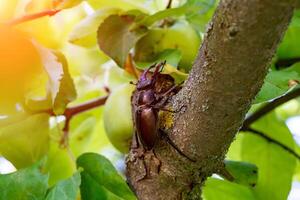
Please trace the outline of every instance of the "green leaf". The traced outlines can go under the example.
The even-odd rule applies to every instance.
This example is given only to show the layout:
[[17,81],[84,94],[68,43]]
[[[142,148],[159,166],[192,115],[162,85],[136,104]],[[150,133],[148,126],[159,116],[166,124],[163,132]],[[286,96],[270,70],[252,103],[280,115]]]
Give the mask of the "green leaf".
[[195,8],[199,8],[194,10],[193,12],[187,12],[186,15],[186,20],[190,22],[190,23],[194,28],[200,32],[204,33],[205,32],[207,23],[210,21],[214,12],[214,11],[218,4],[218,1],[214,0],[188,0],[187,3],[190,7]]
[[257,166],[250,163],[245,162],[233,161],[229,160],[225,160],[225,167],[228,172],[234,177],[234,182],[247,186],[253,187],[256,185],[258,177],[258,170]]
[[186,80],[188,76],[189,75],[185,73],[181,71],[180,71],[174,67],[168,64],[166,64],[164,68],[163,74],[164,73],[171,75],[175,80],[176,84],[180,84]]
[[245,186],[230,182],[229,181],[212,178],[208,178],[208,179],[205,183],[205,185],[203,191],[203,196],[205,200],[219,200],[223,199],[234,200],[257,200],[252,190],[249,188]]
[[187,0],[187,2],[181,6],[180,7],[167,9],[160,11],[152,15],[146,17],[139,23],[148,27],[154,24],[154,23],[169,17],[179,17],[185,14],[187,18],[190,18],[196,16],[194,15],[200,16],[207,12],[208,10],[214,6],[215,0],[208,0],[210,1],[204,0]]
[[81,173],[77,172],[70,178],[69,179],[58,182],[49,192],[47,195],[46,200],[76,200],[76,197],[79,189],[80,181],[80,174]]
[[0,132],[0,154],[10,161],[17,168],[22,168],[28,166],[37,161],[43,156],[47,153],[49,144],[49,114],[35,114],[37,115],[25,116],[20,118],[16,116],[17,120],[11,120],[11,122],[5,125],[1,125]]
[[53,110],[56,115],[63,114],[63,113],[68,103],[72,101],[76,98],[76,90],[72,79],[69,73],[68,68],[67,60],[63,54],[57,51],[55,52],[41,46],[36,43],[35,44],[39,51],[44,67],[44,68],[48,75],[49,81],[49,92],[51,97]]
[[235,139],[231,144],[229,149],[226,155],[226,159],[235,160],[240,161],[241,159],[241,153],[243,136],[245,135],[242,134],[237,134]]
[[147,32],[147,28],[143,26],[136,26],[135,20],[139,17],[132,15],[112,15],[107,18],[104,21],[100,26],[98,30],[98,42],[100,49],[104,52],[110,57],[117,63],[119,67],[123,67],[127,58],[128,54],[130,50],[141,37]]
[[44,200],[47,191],[48,183],[48,176],[41,173],[40,169],[42,166],[42,162],[39,162],[28,168],[20,170],[11,174],[0,175],[0,199],[3,200]]
[[[179,20],[175,22],[175,23],[168,27],[155,27],[150,29],[144,37],[143,37],[136,43],[134,51],[134,59],[136,63],[145,62],[154,62],[165,57],[169,59],[173,60],[174,66],[186,72],[190,70],[195,59],[199,48],[201,43],[201,38],[197,31],[185,20]],[[173,49],[172,55],[166,55],[166,53],[171,54],[170,49]],[[177,49],[177,52],[173,51]],[[180,60],[179,64],[178,62],[179,58]]]
[[[258,136],[250,133],[245,133],[242,145],[242,157],[243,161],[251,162],[258,166],[259,170],[259,174],[257,186],[255,188],[256,195],[261,199],[267,199],[278,200],[287,199],[287,197],[291,187],[292,178],[297,160],[288,152],[281,147]],[[294,142],[292,136],[284,122],[278,120],[273,112],[258,121],[253,126],[253,128],[264,133],[269,136],[293,149],[294,149]]]
[[45,167],[45,171],[50,174],[49,179],[49,184],[51,187],[57,183],[58,181],[66,179],[72,176],[76,171],[76,166],[75,161],[72,154],[69,149],[63,148],[61,148],[59,142],[62,136],[62,132],[60,127],[58,126],[62,124],[60,124],[56,123],[50,130],[50,139],[51,137],[49,150],[47,156],[47,161]]
[[83,200],[101,200],[110,199],[108,200],[115,199],[122,199],[127,200],[136,199],[134,195],[126,183],[113,166],[106,158],[98,154],[92,153],[86,153],[82,155],[77,159],[77,165],[79,168],[83,168],[83,172],[81,172],[82,182],[80,187],[81,191],[81,195]]
[[300,64],[298,68],[298,66],[294,66],[293,68],[284,70],[277,71],[273,71],[269,72],[269,73],[265,79],[265,82],[255,100],[254,103],[259,103],[273,99],[282,95],[283,95],[288,92],[292,89],[289,85],[289,81],[291,80],[295,80],[300,81],[300,74],[296,71],[300,69]]
[[299,34],[300,36],[300,15],[299,17],[300,10],[296,11],[290,25],[289,26],[288,30],[287,30],[283,39],[277,50],[277,55],[279,59],[285,59],[298,58],[300,57],[300,53],[299,49],[300,43]]
[[70,141],[70,146],[72,150],[73,153],[76,157],[83,153],[88,151],[89,149],[90,144],[92,143],[93,131],[97,123],[97,119],[93,117],[89,117],[85,119],[81,118],[83,120],[79,122],[77,120],[78,126],[79,127],[76,127],[74,131],[71,132]]
[[102,1],[96,0],[85,0],[96,10],[106,7],[115,7],[120,8],[124,10],[129,10],[136,9],[144,11],[142,12],[147,12],[149,8],[145,5],[139,0],[132,0],[128,1],[120,0],[100,0]]
[[97,44],[97,30],[99,26],[103,21],[104,19],[113,14],[119,14],[121,10],[116,8],[103,8],[105,9],[98,10],[94,13],[93,14],[88,16],[75,26],[73,30],[70,34],[69,36],[69,40],[71,43],[85,47],[89,47],[94,46]]
[[138,67],[143,69],[147,68],[155,63],[159,63],[165,61],[169,64],[175,67],[177,67],[179,62],[181,59],[182,55],[180,50],[176,49],[166,49],[161,52],[157,54],[152,57],[148,57],[146,58],[146,55],[140,55],[144,53],[143,51],[136,52],[135,56],[138,57],[144,57],[147,59],[147,62],[139,62],[137,63]]
[[[300,180],[300,162],[298,159],[297,162],[294,175],[293,177],[294,179],[295,180],[299,182]],[[296,147],[296,152],[299,156],[300,152],[300,148],[298,144]]]

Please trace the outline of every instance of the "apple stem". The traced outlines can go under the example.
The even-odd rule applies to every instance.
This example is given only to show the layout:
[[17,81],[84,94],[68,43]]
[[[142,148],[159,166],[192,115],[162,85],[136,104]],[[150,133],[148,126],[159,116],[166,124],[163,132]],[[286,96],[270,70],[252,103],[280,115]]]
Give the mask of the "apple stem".
[[126,60],[125,65],[125,70],[129,73],[133,75],[137,80],[139,77],[138,73],[139,73],[138,69],[137,69],[135,64],[134,63],[132,56],[132,55],[133,54],[129,53]]
[[62,10],[47,10],[40,12],[36,13],[23,16],[19,18],[13,19],[5,23],[8,25],[12,25],[11,26],[17,25],[28,21],[34,20],[45,16],[53,16]]

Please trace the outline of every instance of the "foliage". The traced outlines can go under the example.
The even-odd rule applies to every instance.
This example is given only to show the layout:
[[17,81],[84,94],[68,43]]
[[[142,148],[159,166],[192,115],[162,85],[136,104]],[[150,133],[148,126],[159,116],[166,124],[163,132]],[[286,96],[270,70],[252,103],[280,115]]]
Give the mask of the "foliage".
[[[61,199],[65,200],[80,199],[132,199],[136,198],[114,166],[122,173],[118,160],[124,160],[124,154],[128,149],[133,130],[131,116],[130,95],[134,87],[129,81],[135,82],[142,70],[152,64],[166,60],[167,63],[163,72],[172,75],[179,84],[186,79],[196,56],[205,32],[205,26],[211,18],[217,4],[216,0],[174,0],[170,9],[165,9],[168,1],[126,0],[0,0],[0,7],[0,113],[0,154],[16,166],[17,172],[0,176],[0,200],[29,199]],[[241,131],[232,145],[227,155],[226,167],[236,180],[232,182],[215,178],[208,179],[203,190],[203,197],[208,200],[219,199],[286,199],[294,177],[299,179],[299,162],[293,155],[277,144],[250,132]],[[253,103],[249,115],[269,102],[299,89],[300,75],[299,49],[300,43],[300,12],[296,11],[286,34],[279,47],[263,86]],[[300,114],[300,104],[298,99],[294,99],[251,124],[252,128],[283,144],[290,149],[299,153],[299,147],[285,124],[286,119]],[[88,109],[76,114],[70,114],[70,108],[77,108],[93,99],[106,96],[105,86],[109,88],[111,94],[104,108]],[[47,15],[30,20],[23,18],[39,12],[59,10],[55,15]],[[98,154],[108,152],[110,161]],[[62,138],[68,140],[67,147],[62,147]]]

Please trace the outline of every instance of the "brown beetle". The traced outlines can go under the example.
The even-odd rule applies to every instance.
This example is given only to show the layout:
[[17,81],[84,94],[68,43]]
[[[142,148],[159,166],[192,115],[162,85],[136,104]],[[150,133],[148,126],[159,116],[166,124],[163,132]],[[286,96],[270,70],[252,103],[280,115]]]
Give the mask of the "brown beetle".
[[[165,106],[169,98],[180,90],[181,86],[175,84],[174,79],[169,75],[165,74],[161,74],[160,72],[165,64],[164,62],[157,65],[156,64],[151,66],[146,70],[142,74],[136,85],[136,89],[133,94],[131,99],[132,103],[132,110],[133,118],[135,126],[135,137],[137,148],[141,145],[144,149],[148,151],[152,151],[156,142],[160,136],[163,136],[172,147],[175,148],[178,153],[192,161],[194,161],[184,154],[172,141],[164,131],[159,128],[159,119],[158,114],[160,110],[172,112],[166,109]],[[151,68],[155,68],[153,73],[149,72]]]

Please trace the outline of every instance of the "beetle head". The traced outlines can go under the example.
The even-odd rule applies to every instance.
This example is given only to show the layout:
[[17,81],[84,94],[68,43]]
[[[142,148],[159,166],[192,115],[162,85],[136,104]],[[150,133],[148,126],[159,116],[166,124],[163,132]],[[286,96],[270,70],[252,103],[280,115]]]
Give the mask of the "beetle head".
[[[162,70],[166,62],[165,61],[159,64],[155,64],[151,66],[143,72],[137,83],[137,89],[140,90],[146,89],[149,88],[153,88],[158,76]],[[149,76],[150,69],[153,69],[151,68],[155,68],[154,72]]]

